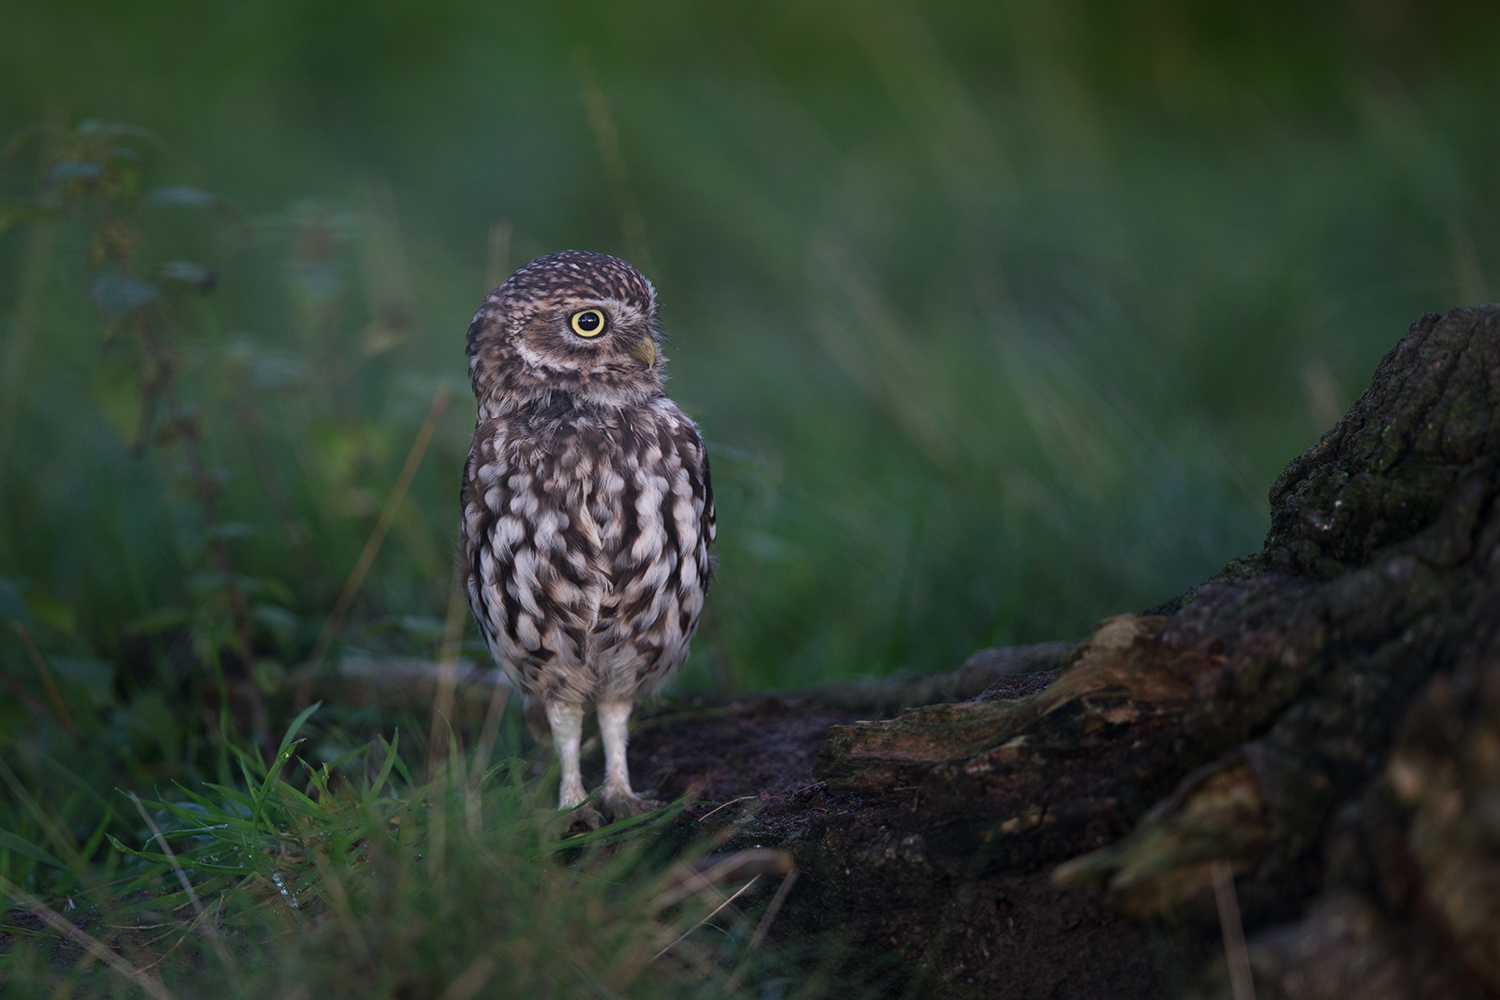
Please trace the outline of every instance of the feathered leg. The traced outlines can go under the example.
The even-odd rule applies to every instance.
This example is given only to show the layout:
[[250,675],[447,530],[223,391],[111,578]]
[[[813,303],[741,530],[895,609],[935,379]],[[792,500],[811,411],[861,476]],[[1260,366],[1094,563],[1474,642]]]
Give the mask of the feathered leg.
[[[565,810],[577,808],[587,797],[583,786],[580,767],[580,749],[584,711],[582,705],[563,701],[547,701],[546,713],[561,771],[558,809]],[[592,809],[582,810],[583,818],[592,825],[597,825],[598,816]]]
[[661,803],[641,798],[632,790],[627,761],[628,725],[633,709],[633,699],[600,700],[597,707],[598,720],[605,753],[605,775],[602,796],[606,807],[614,818],[641,814],[661,807]]

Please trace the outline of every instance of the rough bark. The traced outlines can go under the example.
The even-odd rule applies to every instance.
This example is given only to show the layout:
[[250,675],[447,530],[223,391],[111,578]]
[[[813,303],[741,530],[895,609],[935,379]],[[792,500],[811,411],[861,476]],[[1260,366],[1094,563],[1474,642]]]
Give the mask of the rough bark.
[[[1150,997],[1184,991],[1227,998],[1212,886],[1214,864],[1230,863],[1260,997],[1500,997],[1500,398],[1500,306],[1423,316],[1378,366],[1370,388],[1322,441],[1288,466],[1271,490],[1272,526],[1263,550],[1152,613],[1109,618],[1080,646],[1054,649],[1048,666],[1067,666],[1046,688],[911,709],[894,719],[832,725],[807,787],[779,789],[739,825],[734,841],[787,847],[802,872],[777,926],[786,937],[837,927],[857,955],[890,958],[885,989],[999,997]],[[748,702],[729,712],[745,734],[798,713]],[[636,750],[660,775],[671,757],[670,724]],[[677,720],[679,741],[730,725],[722,714],[709,721]],[[692,779],[692,766],[680,766],[670,784]]]

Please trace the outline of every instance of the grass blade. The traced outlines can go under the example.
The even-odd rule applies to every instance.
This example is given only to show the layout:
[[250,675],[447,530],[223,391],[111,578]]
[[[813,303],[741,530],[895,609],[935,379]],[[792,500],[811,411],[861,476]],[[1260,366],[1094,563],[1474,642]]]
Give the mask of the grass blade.
[[47,851],[12,832],[0,830],[0,847],[11,850],[30,858],[58,868],[66,869],[68,866]]

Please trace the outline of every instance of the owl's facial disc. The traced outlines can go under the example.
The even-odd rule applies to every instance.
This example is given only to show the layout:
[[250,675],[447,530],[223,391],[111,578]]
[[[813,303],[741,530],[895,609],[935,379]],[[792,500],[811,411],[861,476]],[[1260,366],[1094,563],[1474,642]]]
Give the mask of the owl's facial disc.
[[575,307],[566,318],[567,333],[564,338],[581,347],[583,343],[605,355],[623,353],[638,360],[648,369],[654,366],[657,355],[654,338],[649,320],[628,304],[616,302],[602,302],[598,305],[586,305],[581,308]]
[[470,326],[467,345],[476,395],[500,405],[517,405],[529,399],[552,399],[559,393],[610,406],[639,401],[661,391],[663,358],[657,347],[655,290],[629,263],[606,255],[564,250],[525,264],[490,295]]

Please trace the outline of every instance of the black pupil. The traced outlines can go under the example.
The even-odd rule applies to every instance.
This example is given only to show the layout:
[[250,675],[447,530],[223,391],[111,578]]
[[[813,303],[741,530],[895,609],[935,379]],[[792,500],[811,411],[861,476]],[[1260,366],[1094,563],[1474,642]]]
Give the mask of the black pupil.
[[588,311],[578,315],[577,324],[579,329],[586,332],[591,332],[599,328],[602,322],[599,313],[592,311]]

